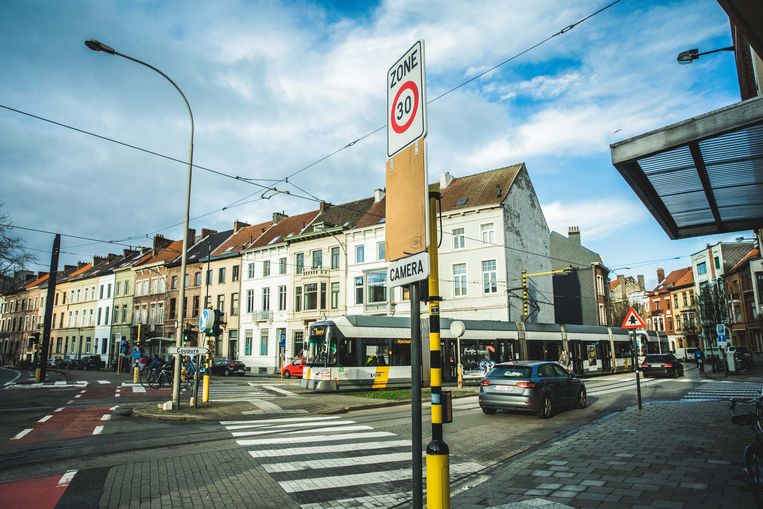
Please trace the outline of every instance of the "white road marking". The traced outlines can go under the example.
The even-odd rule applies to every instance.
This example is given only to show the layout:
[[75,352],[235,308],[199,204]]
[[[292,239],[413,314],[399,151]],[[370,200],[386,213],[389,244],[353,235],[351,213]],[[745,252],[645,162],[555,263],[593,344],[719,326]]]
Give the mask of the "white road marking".
[[67,470],[61,477],[58,482],[58,486],[60,487],[64,487],[68,486],[76,474],[78,470]]
[[80,394],[84,394],[86,391],[87,390],[84,390],[80,391]]
[[117,393],[116,395],[115,393],[115,397],[117,397],[117,398],[121,396],[121,395]]
[[39,423],[43,423],[47,421],[53,417],[52,415],[47,415],[36,421]]
[[285,389],[284,389],[270,385],[263,386],[269,390],[288,396],[296,396],[298,395],[294,393]]
[[98,380],[97,382],[100,384],[111,384],[111,382],[107,380]]
[[55,410],[54,409],[54,413],[57,413],[63,411],[65,407],[60,407]]
[[[287,436],[289,437],[237,440],[238,445],[247,446],[284,444],[308,443],[315,442],[316,438],[313,436],[301,437],[303,436]],[[389,432],[367,432],[365,433],[353,433],[333,435],[325,435],[320,437],[320,440],[325,442],[332,441],[341,441],[352,440],[360,438],[376,438],[394,436],[396,434]]]
[[78,394],[73,397],[76,399],[77,399],[81,397],[81,394]]
[[[278,412],[282,410],[278,405],[262,400],[258,400],[249,400],[250,403],[265,411]],[[226,400],[221,400],[217,399],[216,401],[224,401]]]
[[100,420],[103,421],[107,421],[111,419],[111,414],[103,414]]
[[67,405],[70,404],[74,403],[74,400],[70,400],[66,403]]
[[16,376],[11,380],[5,383],[4,385],[10,385],[14,384],[16,380],[20,377],[21,373],[17,371],[8,369],[9,368],[0,368],[5,370],[12,371],[16,373]]
[[[300,422],[283,424],[279,424],[272,426],[268,426],[269,429],[274,429],[284,431],[290,431],[284,428],[314,427],[315,423],[311,421],[307,421],[305,422]],[[341,420],[337,420],[320,422],[319,425],[323,427],[328,426],[341,426],[349,424],[356,424],[356,421],[348,420]],[[263,427],[263,424],[241,424],[239,425],[234,425],[226,426],[226,429],[233,430],[244,429],[254,427]],[[273,419],[273,421],[282,421],[286,419]]]
[[102,433],[104,426],[100,425],[95,427],[92,433],[94,435],[98,435]]
[[290,462],[268,464],[262,465],[265,471],[270,473],[331,468],[359,465],[370,465],[389,462],[402,462],[411,460],[411,456],[410,452],[391,453],[344,458],[330,459],[305,460]]
[[65,381],[58,381],[54,382],[54,385],[65,385],[68,383]]
[[11,440],[18,440],[22,438],[34,430],[30,427],[29,429],[25,429],[20,432],[15,436],[10,439]]
[[369,430],[374,429],[370,426],[364,425],[357,425],[353,426],[340,426],[327,430],[323,430],[319,431],[314,429],[301,430],[268,429],[253,431],[241,431],[231,432],[233,437],[255,436],[262,435],[280,433],[286,433],[293,435],[308,433],[312,433],[314,435],[318,434],[322,431],[329,431],[333,432],[338,431],[352,431]]
[[306,491],[310,491],[318,489],[334,489],[338,487],[344,487],[396,481],[401,480],[410,479],[412,475],[411,468],[386,471],[380,471],[368,473],[314,478],[279,482],[280,486],[288,493]]
[[114,406],[110,408],[110,411],[114,411],[118,409],[120,407],[118,406]]
[[132,387],[133,393],[146,393],[146,391],[145,387],[140,386]]
[[[248,452],[255,458],[294,456],[312,454],[334,453],[338,450],[336,445],[326,445],[322,446],[304,447],[285,449],[255,450]],[[412,446],[411,440],[393,440],[391,441],[384,441],[360,443],[348,444],[342,444],[341,451],[353,451],[405,447],[407,448]],[[243,445],[244,440],[238,440],[239,445]]]
[[273,423],[279,423],[310,422],[314,422],[330,420],[341,419],[341,416],[322,416],[318,417],[305,417],[283,418],[248,420],[224,421],[220,421],[220,424],[225,426],[232,425],[245,425],[252,426],[259,425],[264,426]]

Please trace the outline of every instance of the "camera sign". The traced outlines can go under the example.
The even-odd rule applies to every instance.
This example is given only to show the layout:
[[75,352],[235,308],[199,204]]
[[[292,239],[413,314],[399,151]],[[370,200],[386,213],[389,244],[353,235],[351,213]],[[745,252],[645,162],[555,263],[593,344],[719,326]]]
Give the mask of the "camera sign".
[[427,133],[426,111],[425,76],[424,43],[420,39],[389,69],[387,76],[387,125],[388,157],[392,157],[417,139],[425,137]]

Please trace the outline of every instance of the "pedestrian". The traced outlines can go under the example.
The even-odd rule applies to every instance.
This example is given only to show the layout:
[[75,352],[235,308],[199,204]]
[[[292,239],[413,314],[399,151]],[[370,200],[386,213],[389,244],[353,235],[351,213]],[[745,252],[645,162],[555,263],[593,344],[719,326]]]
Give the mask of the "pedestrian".
[[163,359],[159,357],[159,355],[155,353],[153,356],[152,360],[149,362],[148,366],[149,370],[157,370],[162,367],[164,363]]
[[570,359],[569,352],[566,350],[562,350],[561,355],[560,353],[559,363],[565,370],[569,371]]
[[697,367],[700,373],[704,373],[704,354],[701,348],[697,348],[695,352],[695,357],[697,365]]

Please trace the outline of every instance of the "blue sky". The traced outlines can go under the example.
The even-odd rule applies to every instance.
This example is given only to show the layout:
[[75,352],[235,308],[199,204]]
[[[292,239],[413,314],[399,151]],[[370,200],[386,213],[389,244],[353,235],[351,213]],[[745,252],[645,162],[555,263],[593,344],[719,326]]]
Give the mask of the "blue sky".
[[[206,2],[50,1],[6,0],[0,10],[1,104],[185,160],[189,134],[188,116],[179,95],[159,75],[123,59],[88,50],[82,42],[93,37],[163,70],[186,92],[196,123],[194,163],[252,179],[280,179],[385,124],[385,70],[417,39],[425,39],[428,95],[431,99],[608,4],[604,1],[422,2],[411,1],[335,3],[227,1]],[[429,105],[429,180],[445,171],[460,176],[525,161],[551,228],[566,234],[568,225],[580,226],[584,244],[600,253],[608,266],[626,274],[646,274],[648,285],[654,285],[657,265],[669,270],[689,265],[687,255],[722,237],[670,241],[611,165],[609,144],[740,100],[732,53],[716,53],[684,67],[675,63],[677,52],[696,47],[703,51],[730,45],[729,20],[716,2],[624,0],[564,34]],[[144,236],[127,242],[149,244],[148,235],[159,229],[168,237],[180,238],[181,227],[162,228],[182,221],[184,166],[0,108],[0,173],[4,181],[0,198],[14,224],[110,240]],[[289,180],[317,197],[336,203],[362,198],[384,184],[386,141],[384,129]],[[218,211],[193,222],[192,226],[226,229],[237,219],[250,222],[268,219],[274,210],[295,214],[314,208],[316,203],[270,192],[264,198],[255,186],[195,171],[191,216]],[[66,263],[123,248],[65,238],[62,247]],[[39,234],[21,233],[41,262],[34,270],[45,270],[51,237]],[[249,195],[254,202],[219,211]],[[278,190],[296,189],[280,183]],[[648,261],[685,256],[679,260]]]

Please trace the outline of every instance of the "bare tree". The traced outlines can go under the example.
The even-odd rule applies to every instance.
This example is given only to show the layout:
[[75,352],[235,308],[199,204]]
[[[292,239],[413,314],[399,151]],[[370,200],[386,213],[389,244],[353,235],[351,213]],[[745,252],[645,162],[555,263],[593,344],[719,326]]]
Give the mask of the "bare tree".
[[715,329],[716,324],[728,323],[729,307],[728,298],[723,287],[723,282],[720,278],[719,280],[702,284],[700,288],[700,292],[697,300],[700,317],[700,322],[702,333],[706,343],[712,345],[714,342],[713,330]]
[[[28,252],[22,239],[12,234],[12,224],[8,215],[4,212],[0,212],[0,291],[5,292],[14,282],[14,275],[18,272],[25,269],[28,264],[35,261],[35,257]],[[0,210],[5,205],[0,203]]]

